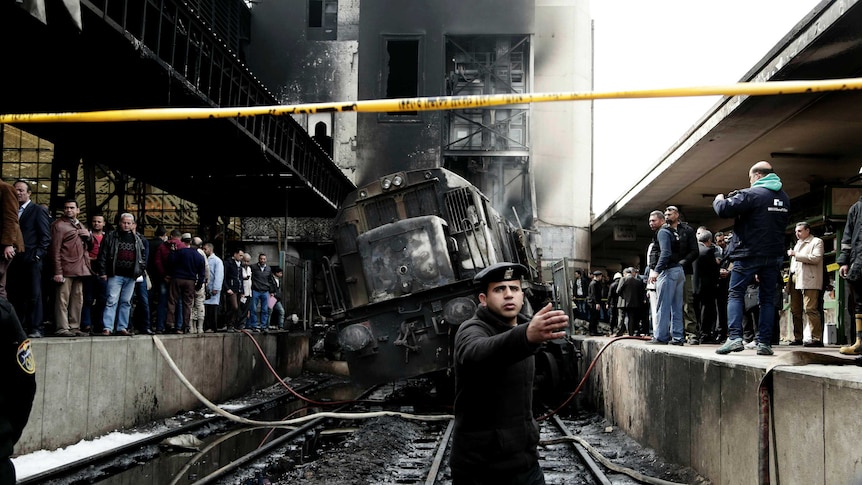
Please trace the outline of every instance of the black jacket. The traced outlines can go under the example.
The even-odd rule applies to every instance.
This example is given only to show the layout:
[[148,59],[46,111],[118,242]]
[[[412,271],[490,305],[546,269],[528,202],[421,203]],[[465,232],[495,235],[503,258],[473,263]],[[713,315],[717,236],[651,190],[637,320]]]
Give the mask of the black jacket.
[[714,212],[721,218],[735,218],[732,239],[728,244],[730,261],[755,257],[783,257],[786,251],[784,237],[789,218],[790,203],[787,195],[782,189],[774,190],[764,187],[754,187],[747,189],[743,189],[731,197],[713,201]]
[[862,276],[862,196],[860,199],[852,205],[849,211],[841,241],[840,251],[836,262],[840,265],[849,265],[848,276],[852,281],[859,280]]
[[719,264],[715,252],[715,247],[711,246],[707,247],[701,244],[699,247],[699,256],[694,264],[693,277],[693,294],[714,295],[717,290],[719,275]]
[[[107,232],[100,245],[98,257],[96,261],[95,273],[100,276],[105,275],[109,277],[116,275],[116,258],[119,247],[119,239],[122,233],[118,230]],[[135,238],[135,254],[136,260],[133,270],[133,278],[143,275],[147,265],[147,247],[142,237],[136,233],[132,232]]]
[[623,277],[620,281],[617,291],[619,295],[619,308],[641,308],[646,306],[646,285],[642,279],[630,275]]
[[51,235],[50,229],[51,217],[46,209],[32,201],[28,205],[20,216],[19,221],[19,225],[22,233],[25,251],[16,255],[16,260],[30,262],[44,258],[50,245]]
[[526,317],[519,316],[519,325],[512,327],[502,322],[485,307],[480,307],[472,318],[460,325],[455,338],[455,360],[456,392],[454,408],[455,418],[452,450],[450,464],[452,470],[473,475],[510,474],[527,471],[538,462],[537,446],[539,439],[539,427],[532,414],[533,379],[535,370],[534,355],[540,346],[528,342],[526,336]]
[[230,257],[225,259],[224,266],[225,273],[223,286],[225,291],[230,290],[237,294],[241,294],[243,289],[242,280],[242,276],[240,267],[234,258]]

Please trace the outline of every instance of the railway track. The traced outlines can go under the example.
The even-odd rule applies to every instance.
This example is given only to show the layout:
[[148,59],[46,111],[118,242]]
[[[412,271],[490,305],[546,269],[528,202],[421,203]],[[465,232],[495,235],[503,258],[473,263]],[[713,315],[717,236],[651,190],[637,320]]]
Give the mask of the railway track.
[[[415,395],[405,400],[401,383],[372,389],[362,393],[354,389],[352,397],[335,409],[304,408],[293,393],[284,393],[236,410],[234,414],[262,419],[284,420],[308,412],[307,420],[288,427],[238,426],[219,416],[201,417],[135,442],[19,481],[20,485],[96,483],[133,485],[158,483],[167,485],[206,484],[291,484],[300,482],[306,485],[365,484],[451,485],[451,474],[448,466],[453,423],[445,410],[427,410],[427,399]],[[556,415],[541,421],[540,462],[548,484],[624,484],[636,482],[597,463],[575,436],[584,420],[561,419]],[[165,438],[193,435],[202,441],[196,450],[169,450],[159,445]],[[327,392],[328,382],[309,382],[295,389],[296,393],[319,396]],[[358,413],[362,419],[351,419]]]

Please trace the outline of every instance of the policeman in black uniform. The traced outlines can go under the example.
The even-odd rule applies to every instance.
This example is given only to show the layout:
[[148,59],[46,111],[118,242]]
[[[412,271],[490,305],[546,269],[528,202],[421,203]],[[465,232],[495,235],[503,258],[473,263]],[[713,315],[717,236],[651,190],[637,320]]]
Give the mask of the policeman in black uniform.
[[534,356],[543,342],[564,337],[569,318],[563,311],[553,310],[550,304],[539,310],[531,318],[520,313],[525,302],[520,279],[528,275],[527,268],[519,264],[497,262],[475,275],[480,305],[473,317],[460,325],[455,338],[455,359],[456,393],[454,407],[455,421],[450,465],[454,485],[541,485],[545,483],[538,457],[539,427],[532,413],[532,391],[535,368]]
[[11,459],[14,446],[20,437],[29,417],[36,388],[35,377],[35,359],[31,352],[30,343],[11,304],[5,299],[0,298],[0,351],[0,374],[2,378],[0,382],[0,485],[14,485],[16,481],[15,469]]

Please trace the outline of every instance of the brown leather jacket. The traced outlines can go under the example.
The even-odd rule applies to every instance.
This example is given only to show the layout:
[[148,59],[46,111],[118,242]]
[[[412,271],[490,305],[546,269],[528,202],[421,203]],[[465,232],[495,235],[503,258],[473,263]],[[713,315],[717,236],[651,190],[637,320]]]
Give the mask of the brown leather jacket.
[[52,265],[54,275],[61,275],[71,277],[89,276],[93,274],[91,269],[88,251],[91,237],[89,231],[78,221],[76,226],[71,219],[61,217],[51,223],[51,241],[48,252],[48,258]]
[[23,253],[25,249],[22,235],[18,221],[18,210],[19,206],[16,194],[12,185],[0,180],[0,249],[4,246],[13,246],[18,253]]

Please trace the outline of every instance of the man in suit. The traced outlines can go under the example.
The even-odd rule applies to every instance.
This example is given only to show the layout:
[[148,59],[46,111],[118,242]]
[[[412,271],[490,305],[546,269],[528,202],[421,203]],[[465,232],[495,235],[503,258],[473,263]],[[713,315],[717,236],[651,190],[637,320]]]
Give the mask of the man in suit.
[[50,243],[50,229],[51,219],[47,210],[31,200],[32,190],[30,184],[23,180],[18,180],[13,184],[19,206],[18,213],[19,225],[23,238],[25,250],[16,254],[10,267],[9,275],[10,283],[8,288],[9,298],[30,338],[40,338],[44,335],[43,322],[42,274],[43,261]]
[[238,325],[240,310],[240,301],[243,291],[243,283],[241,269],[241,263],[243,259],[244,251],[238,247],[233,249],[231,258],[227,259],[224,263],[224,280],[223,284],[224,288],[226,312],[225,319],[225,324],[219,330],[223,330],[234,331]]
[[7,272],[10,264],[16,253],[22,253],[24,249],[23,240],[18,219],[18,202],[14,187],[4,181],[0,180],[0,251],[3,251],[0,255],[0,298],[8,298],[6,287]]

